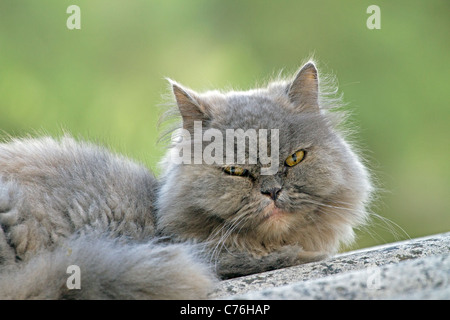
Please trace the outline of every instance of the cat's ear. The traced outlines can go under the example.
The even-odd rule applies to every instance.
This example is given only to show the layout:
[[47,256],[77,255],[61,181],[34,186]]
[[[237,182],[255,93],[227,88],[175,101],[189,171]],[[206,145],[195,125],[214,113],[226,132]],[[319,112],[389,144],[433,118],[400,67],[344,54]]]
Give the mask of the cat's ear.
[[308,62],[300,69],[291,84],[288,90],[288,94],[291,101],[296,107],[302,110],[319,110],[318,98],[319,94],[318,73],[315,64],[312,62]]
[[176,82],[169,80],[172,87],[173,93],[181,115],[183,122],[183,128],[192,131],[194,127],[194,121],[204,121],[209,119],[206,107],[196,95],[195,93],[189,90],[184,88]]

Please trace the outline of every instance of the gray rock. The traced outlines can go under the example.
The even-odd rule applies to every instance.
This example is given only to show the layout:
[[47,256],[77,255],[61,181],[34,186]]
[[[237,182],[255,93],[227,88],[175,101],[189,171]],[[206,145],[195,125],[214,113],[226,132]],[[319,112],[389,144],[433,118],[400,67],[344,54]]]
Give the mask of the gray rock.
[[327,260],[248,276],[224,281],[220,285],[216,292],[212,293],[211,298],[228,299],[450,299],[449,279],[450,273],[450,232],[437,235],[394,243],[341,254]]

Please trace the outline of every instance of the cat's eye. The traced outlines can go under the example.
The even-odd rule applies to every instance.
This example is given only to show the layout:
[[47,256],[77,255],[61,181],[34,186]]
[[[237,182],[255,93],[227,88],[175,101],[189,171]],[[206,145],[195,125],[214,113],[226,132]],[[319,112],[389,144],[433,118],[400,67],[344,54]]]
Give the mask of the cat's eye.
[[249,175],[249,171],[248,170],[238,166],[226,166],[228,167],[224,167],[223,170],[224,172],[230,175],[239,176],[247,176]]
[[305,150],[301,149],[290,156],[285,160],[285,165],[291,167],[295,166],[296,165],[301,162],[305,158],[306,154]]

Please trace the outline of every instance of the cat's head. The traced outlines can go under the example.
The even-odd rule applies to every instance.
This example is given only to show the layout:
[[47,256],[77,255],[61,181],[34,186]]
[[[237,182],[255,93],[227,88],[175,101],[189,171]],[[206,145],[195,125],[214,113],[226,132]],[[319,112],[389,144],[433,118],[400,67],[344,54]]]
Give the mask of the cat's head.
[[[336,128],[340,113],[324,103],[319,88],[319,77],[314,63],[310,62],[302,67],[292,80],[271,82],[267,87],[243,92],[232,91],[227,93],[213,91],[200,94],[171,81],[175,98],[182,120],[184,139],[174,142],[162,164],[164,170],[158,202],[158,228],[164,233],[178,236],[182,239],[196,238],[202,241],[226,238],[225,246],[235,245],[251,250],[272,250],[286,244],[297,244],[309,251],[335,252],[341,243],[348,243],[353,240],[353,228],[365,222],[367,214],[365,208],[370,196],[371,186],[368,173],[359,158]],[[231,133],[240,134],[244,139],[231,139]],[[226,157],[232,149],[235,153],[232,161]],[[244,150],[244,159],[238,159],[239,150]],[[268,168],[276,169],[268,173]]]

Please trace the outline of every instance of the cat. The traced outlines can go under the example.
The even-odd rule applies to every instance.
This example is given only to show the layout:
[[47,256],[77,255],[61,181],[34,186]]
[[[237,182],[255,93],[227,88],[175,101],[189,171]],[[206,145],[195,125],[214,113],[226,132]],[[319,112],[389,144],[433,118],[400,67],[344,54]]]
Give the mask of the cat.
[[[47,137],[10,140],[0,145],[0,298],[17,299],[191,299],[206,298],[219,280],[321,260],[337,252],[342,246],[354,241],[354,229],[368,222],[367,209],[373,188],[368,170],[338,128],[343,118],[335,100],[327,100],[315,63],[309,60],[292,79],[273,81],[264,88],[242,91],[198,93],[170,80],[176,109],[181,117],[179,126],[165,156],[160,163],[162,174],[158,179],[144,166],[100,147],[65,136],[59,140]],[[180,138],[182,131],[194,147],[206,151],[208,141],[199,140],[194,130],[199,122],[203,133],[210,129],[226,138],[226,130],[277,130],[277,145],[271,140],[262,147],[267,154],[278,155],[276,173],[262,174],[267,163],[249,161],[249,150],[245,149],[245,162],[217,163],[190,161],[173,161],[185,140]],[[67,266],[80,266],[81,289],[69,289]],[[233,139],[231,146],[237,151],[238,141]],[[195,160],[193,153],[186,160]]]

